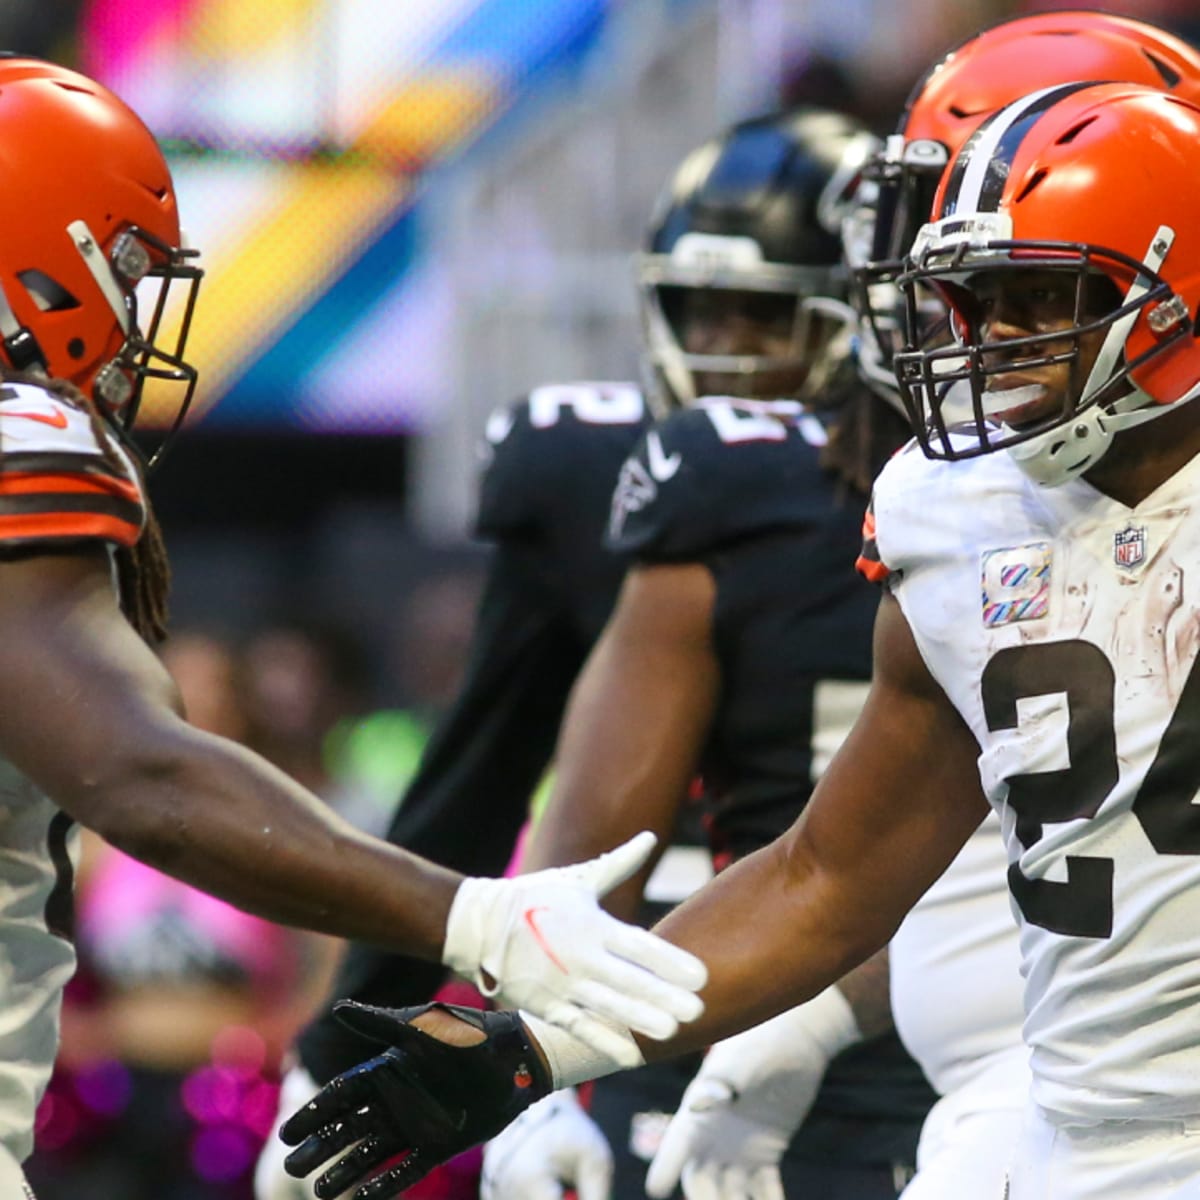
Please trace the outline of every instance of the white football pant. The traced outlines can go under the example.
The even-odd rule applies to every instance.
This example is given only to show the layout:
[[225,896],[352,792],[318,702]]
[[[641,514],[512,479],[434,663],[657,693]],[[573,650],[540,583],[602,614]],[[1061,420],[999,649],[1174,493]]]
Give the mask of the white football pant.
[[1092,1126],[1059,1126],[1052,1123],[1042,1109],[1031,1104],[1026,1111],[1020,1141],[1010,1172],[1008,1200],[1200,1200],[1200,1119],[1111,1121]]

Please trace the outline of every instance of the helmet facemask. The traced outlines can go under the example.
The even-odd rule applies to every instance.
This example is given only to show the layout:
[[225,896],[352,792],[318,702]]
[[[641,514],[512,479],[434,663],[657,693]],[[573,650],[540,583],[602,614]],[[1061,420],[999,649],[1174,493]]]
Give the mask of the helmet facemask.
[[[172,419],[166,433],[156,439],[154,451],[148,454],[148,465],[156,464],[181,426],[192,401],[198,378],[197,369],[186,361],[184,354],[203,270],[197,265],[198,250],[169,246],[142,227],[129,226],[114,241],[106,263],[89,263],[126,337],[119,353],[97,371],[92,388],[94,399],[113,424],[125,434],[133,433],[141,405],[146,381],[152,379],[171,386],[176,398],[171,402]],[[140,314],[148,309],[150,314],[143,330]],[[104,266],[109,268],[106,282],[100,282]]]
[[[845,272],[840,266],[802,266],[764,262],[752,239],[695,234],[682,237],[670,255],[642,254],[637,263],[648,392],[657,411],[689,405],[708,393],[751,399],[792,399],[817,404],[829,393],[834,377],[846,362],[857,319],[847,302]],[[698,313],[709,326],[754,325],[781,347],[773,352],[689,349]]]
[[[938,183],[949,156],[944,145],[931,140],[908,141],[901,135],[894,135],[866,166],[857,204],[843,226],[843,242],[850,273],[850,297],[861,322],[857,362],[863,378],[873,390],[897,407],[894,359],[906,341],[906,301],[896,284],[905,268],[905,258],[919,229],[928,221]],[[932,339],[943,335],[947,320],[945,303],[934,291],[919,292],[921,325]]]
[[[1033,480],[1050,487],[1089,471],[1107,449],[1114,433],[1167,411],[1137,387],[1132,374],[1192,332],[1187,311],[1157,271],[1170,244],[1170,231],[1161,229],[1143,262],[1111,249],[1084,244],[1004,238],[1011,226],[1001,214],[952,217],[925,227],[917,241],[908,268],[898,280],[906,305],[906,347],[895,359],[901,395],[921,448],[931,459],[958,460],[1006,449]],[[1053,330],[1002,338],[988,338],[979,294],[983,280],[991,292],[1003,291],[1007,277],[1015,285],[1035,271],[1061,276],[1072,309],[1069,323]],[[1068,370],[1061,406],[1049,412],[1035,402],[1040,384],[999,388],[1002,378],[1064,365]],[[938,291],[949,305],[951,339],[931,337],[923,322],[918,296],[922,288]],[[1155,343],[1132,359],[1125,350],[1130,331],[1142,312],[1156,335]],[[1015,420],[1024,406],[1037,418]]]
[[879,142],[854,119],[820,108],[803,106],[738,123],[694,150],[683,160],[662,192],[646,233],[645,248],[635,259],[643,342],[643,366],[648,399],[657,416],[710,395],[824,406],[843,402],[856,321],[847,299],[847,273],[841,255],[840,227],[860,182],[863,165]]
[[[943,170],[984,118],[1022,97],[1072,80],[1127,81],[1200,101],[1200,56],[1181,40],[1145,22],[1097,11],[1059,11],[1007,19],[964,40],[932,64],[912,89],[898,130],[864,172],[876,190],[873,234],[853,264],[853,299],[862,314],[861,368],[867,381],[885,396],[905,325],[904,305],[896,306],[894,286],[918,231],[930,219],[935,191]],[[937,324],[936,299],[926,294],[922,323]]]

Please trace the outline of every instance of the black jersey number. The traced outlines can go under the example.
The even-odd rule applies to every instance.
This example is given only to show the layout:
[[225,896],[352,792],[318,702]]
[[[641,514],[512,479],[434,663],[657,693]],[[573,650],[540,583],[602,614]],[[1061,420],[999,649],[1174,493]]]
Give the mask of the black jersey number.
[[[1058,694],[1066,696],[1068,765],[1063,768],[1008,776],[1009,802],[1017,815],[1016,834],[1026,849],[1041,838],[1044,824],[1093,817],[1119,778],[1114,721],[1115,673],[1106,655],[1091,642],[1069,641],[1024,644],[999,651],[986,665],[981,682],[985,719],[993,732],[1019,727],[1018,701]],[[1131,808],[1157,852],[1168,854],[1200,854],[1200,811],[1191,801],[1200,788],[1200,670],[1194,664],[1155,758]],[[1015,863],[1009,867],[1009,885],[1025,918],[1034,924],[1064,934],[1101,938],[1111,936],[1113,921],[1113,859],[1105,857],[1067,855],[1065,882],[1026,878]]]

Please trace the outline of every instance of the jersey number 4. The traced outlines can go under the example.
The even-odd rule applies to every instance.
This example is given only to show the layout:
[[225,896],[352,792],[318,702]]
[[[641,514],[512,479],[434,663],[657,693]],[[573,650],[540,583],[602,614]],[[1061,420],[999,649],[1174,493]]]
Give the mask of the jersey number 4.
[[[1093,644],[1078,639],[1058,642],[1022,644],[1000,651],[989,661],[982,675],[982,695],[988,728],[995,732],[1019,726],[1018,701],[1065,693],[1068,707],[1067,741],[1068,765],[1060,769],[1009,776],[1009,803],[1017,814],[1016,834],[1026,849],[1041,838],[1044,824],[1094,817],[1119,778],[1114,717],[1115,674],[1106,654]],[[1200,810],[1192,801],[1200,787],[1200,658],[1187,679],[1178,704],[1131,809],[1157,852],[1164,854],[1200,854]],[[1026,920],[1043,928],[1076,936],[1106,938],[1112,933],[1114,861],[1106,856],[1066,856],[1066,882],[1027,878],[1015,862],[1009,866],[1009,886]]]

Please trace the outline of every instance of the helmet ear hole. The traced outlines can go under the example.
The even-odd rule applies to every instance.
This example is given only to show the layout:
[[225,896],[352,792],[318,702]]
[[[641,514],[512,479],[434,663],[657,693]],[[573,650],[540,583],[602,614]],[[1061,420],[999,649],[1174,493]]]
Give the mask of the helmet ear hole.
[[1182,77],[1180,73],[1168,65],[1162,58],[1148,50],[1143,49],[1143,53],[1146,58],[1160,75],[1164,84],[1168,90],[1174,89],[1180,82]]
[[54,312],[65,311],[79,307],[79,301],[68,289],[41,270],[31,268],[19,272],[17,277],[41,312]]

